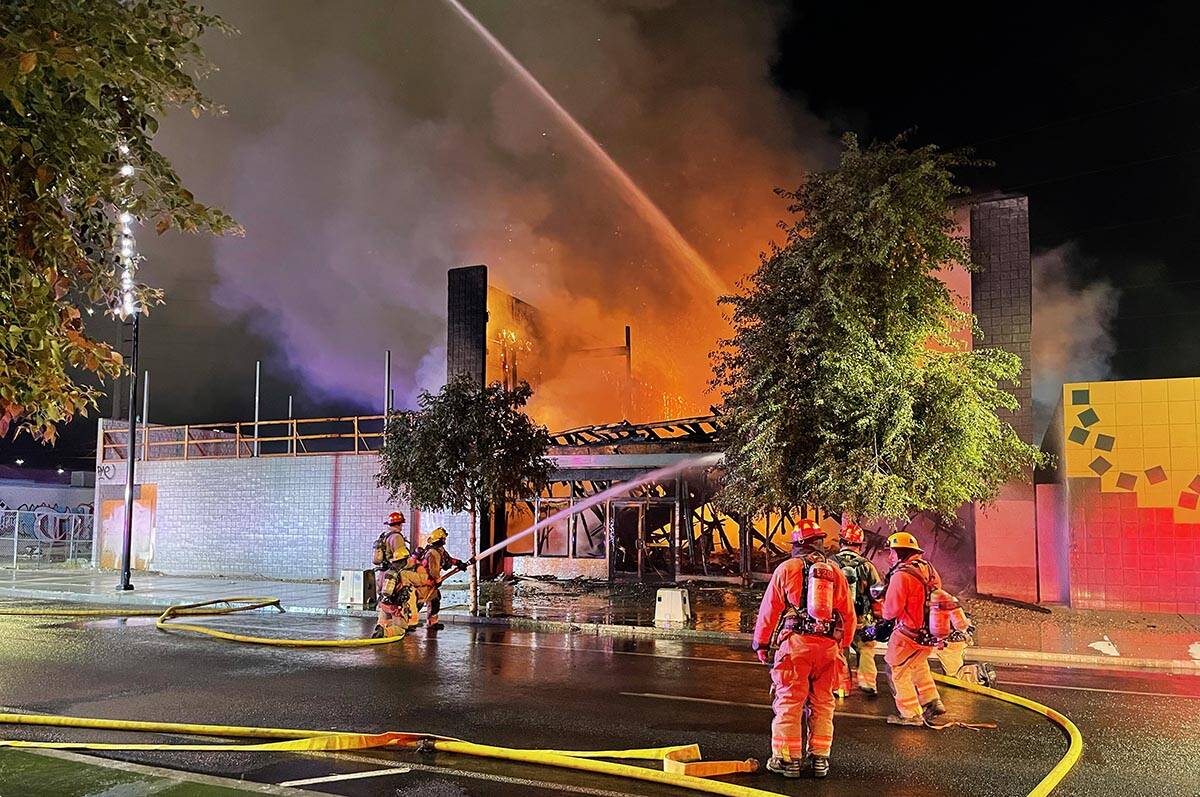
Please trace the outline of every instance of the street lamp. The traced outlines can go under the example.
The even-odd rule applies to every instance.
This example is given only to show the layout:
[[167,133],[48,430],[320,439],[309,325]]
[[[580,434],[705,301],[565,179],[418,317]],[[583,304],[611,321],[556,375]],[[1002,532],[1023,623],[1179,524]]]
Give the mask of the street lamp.
[[[137,266],[136,243],[132,230],[135,217],[128,209],[122,208],[117,219],[120,231],[118,243],[118,260],[121,270],[121,299],[117,313],[123,319],[130,318],[132,347],[130,361],[128,439],[126,458],[126,481],[124,498],[125,508],[122,547],[122,567],[118,591],[129,591],[133,589],[131,582],[131,549],[133,521],[133,504],[135,475],[136,421],[135,409],[138,398],[138,364],[139,310],[135,293],[134,272]],[[125,160],[118,169],[118,173],[126,184],[135,176],[135,170],[132,164]],[[129,148],[123,141],[117,148],[123,159],[129,155]],[[125,193],[128,200],[132,201],[132,189]]]

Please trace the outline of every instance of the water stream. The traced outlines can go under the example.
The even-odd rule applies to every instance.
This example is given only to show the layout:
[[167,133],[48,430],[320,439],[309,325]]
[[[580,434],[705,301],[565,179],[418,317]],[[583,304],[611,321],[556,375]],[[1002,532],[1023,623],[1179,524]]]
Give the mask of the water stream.
[[572,506],[544,518],[523,531],[496,544],[478,554],[477,559],[481,561],[502,549],[574,514],[616,497],[623,495],[634,489],[650,483],[671,477],[688,468],[717,465],[722,459],[720,452],[693,457],[671,465],[648,472],[629,481],[622,482],[577,502]]
[[499,40],[457,0],[445,0],[448,6],[460,16],[470,29],[477,33],[505,66],[548,108],[556,119],[570,132],[577,142],[601,166],[601,171],[624,201],[649,225],[664,244],[691,272],[688,276],[695,279],[714,297],[728,292],[727,286],[703,257],[684,237],[664,213],[595,139],[549,92]]

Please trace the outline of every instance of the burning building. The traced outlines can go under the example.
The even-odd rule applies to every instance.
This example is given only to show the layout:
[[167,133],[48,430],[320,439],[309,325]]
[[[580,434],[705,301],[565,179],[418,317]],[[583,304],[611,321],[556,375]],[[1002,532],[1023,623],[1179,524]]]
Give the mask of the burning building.
[[[655,420],[646,385],[653,379],[639,379],[627,326],[624,346],[596,346],[527,304],[489,285],[485,265],[451,270],[449,277],[447,373],[465,373],[480,382],[526,379],[536,390],[584,363],[585,376],[574,381],[577,390],[590,392],[584,405],[602,424],[580,425],[554,435],[555,481],[544,494],[496,509],[489,527],[493,544],[613,484],[720,448],[720,416],[712,413],[679,419]],[[717,474],[700,469],[686,470],[667,482],[652,484],[633,495],[601,504],[510,547],[502,566],[514,573],[664,582],[697,579],[764,580],[787,553],[794,517],[787,514],[750,519],[721,514],[712,504]],[[976,313],[986,342],[1020,355],[1024,368],[1016,395],[1022,407],[1010,420],[1023,439],[1032,443],[1030,344],[1032,306],[1027,199],[1021,196],[978,196],[956,209],[956,218],[983,270],[974,274],[955,266],[944,276],[962,309]],[[918,534],[953,587],[1034,599],[1037,592],[1037,546],[1033,486],[1011,483],[991,508],[964,507],[952,523],[920,515],[909,526]],[[554,428],[578,406],[555,406],[557,398],[530,406],[531,415]],[[885,535],[881,527],[870,536],[877,552]],[[822,521],[832,535],[838,522],[824,517]],[[607,358],[603,372],[590,358]]]

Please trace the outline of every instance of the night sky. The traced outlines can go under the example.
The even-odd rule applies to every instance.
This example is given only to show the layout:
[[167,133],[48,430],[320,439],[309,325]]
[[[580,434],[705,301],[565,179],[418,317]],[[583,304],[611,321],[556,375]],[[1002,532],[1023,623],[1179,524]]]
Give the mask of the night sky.
[[[767,196],[775,185],[793,186],[804,169],[830,165],[837,136],[851,130],[867,141],[910,131],[911,142],[973,148],[996,167],[964,175],[973,188],[1028,193],[1036,271],[1047,274],[1040,328],[1060,351],[1058,380],[1075,378],[1200,376],[1199,274],[1193,265],[1200,163],[1200,71],[1194,15],[1165,4],[1128,4],[1117,14],[1084,6],[959,4],[918,12],[900,4],[654,2],[477,2],[466,4],[584,124],[698,247],[717,262],[735,250],[704,224],[713,196]],[[200,199],[226,207],[248,227],[246,240],[221,242],[141,234],[145,279],[166,286],[169,301],[144,327],[143,366],[152,370],[152,422],[247,420],[252,414],[254,359],[265,361],[264,416],[281,416],[291,393],[300,416],[371,412],[378,347],[392,346],[398,359],[400,404],[437,379],[445,263],[518,260],[528,248],[594,250],[615,233],[606,228],[572,240],[555,208],[569,202],[579,219],[603,215],[582,192],[556,194],[571,149],[549,121],[529,120],[528,101],[437,1],[357,7],[352,18],[335,2],[206,3],[242,30],[241,37],[205,42],[222,71],[205,86],[230,112],[218,120],[169,117],[158,140]],[[21,441],[0,443],[0,461],[88,469],[95,438],[94,421],[75,423],[55,450]],[[772,231],[757,218],[728,237],[765,242]],[[361,338],[370,354],[340,373],[346,346]],[[464,219],[478,226],[465,240],[489,242],[483,252],[455,241]],[[528,280],[535,300],[555,279],[539,271]],[[370,266],[382,250],[401,253],[380,272]],[[441,209],[430,186],[454,187]],[[736,170],[743,181],[727,192],[720,180]],[[613,247],[636,275],[638,258]],[[519,289],[523,274],[511,265],[505,274]],[[726,153],[747,152],[745,170]],[[685,154],[710,154],[699,167]],[[541,190],[546,202],[525,203]]]

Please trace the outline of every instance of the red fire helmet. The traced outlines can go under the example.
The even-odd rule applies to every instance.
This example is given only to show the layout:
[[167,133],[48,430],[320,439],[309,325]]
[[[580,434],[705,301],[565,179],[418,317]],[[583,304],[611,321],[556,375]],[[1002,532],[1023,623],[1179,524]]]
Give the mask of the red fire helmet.
[[852,521],[847,523],[841,528],[840,537],[840,541],[845,544],[854,545],[860,545],[864,544],[865,538],[863,529],[856,523]]
[[824,533],[819,524],[815,521],[808,518],[802,518],[792,535],[792,543],[799,543],[806,542],[818,537],[823,537]]
[[405,523],[406,519],[403,513],[397,511],[390,514],[386,522],[386,525],[391,526],[399,526]]

